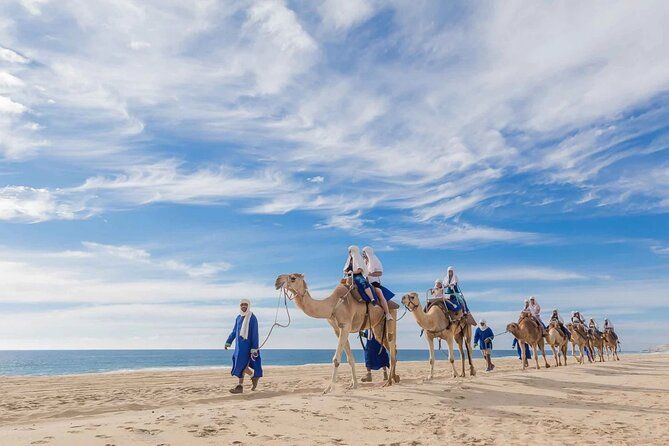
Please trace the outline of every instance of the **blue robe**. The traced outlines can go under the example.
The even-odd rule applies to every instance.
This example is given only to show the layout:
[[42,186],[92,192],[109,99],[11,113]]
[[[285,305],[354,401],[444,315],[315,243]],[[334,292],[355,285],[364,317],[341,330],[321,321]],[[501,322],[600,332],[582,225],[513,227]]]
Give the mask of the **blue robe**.
[[[475,344],[479,343],[480,350],[492,349],[492,339],[494,338],[494,334],[491,328],[487,327],[485,330],[481,330],[481,328],[477,327],[475,332],[474,343]],[[487,344],[486,339],[491,339]]]
[[[519,359],[522,359],[522,354],[521,350],[520,343],[515,337],[511,347],[515,347],[517,350]],[[525,344],[525,349],[526,359],[532,359],[532,355],[529,344]]]
[[368,329],[363,333],[368,339],[364,347],[365,363],[367,369],[372,370],[379,370],[385,367],[390,367],[389,356],[387,351],[375,338],[369,339],[368,336]]
[[253,377],[259,378],[263,376],[260,354],[255,358],[251,358],[251,349],[258,349],[259,342],[258,327],[258,322],[256,316],[252,314],[249,322],[248,339],[244,339],[239,335],[242,327],[244,316],[238,315],[235,321],[235,325],[226,342],[231,345],[235,340],[235,350],[232,357],[232,366],[231,375],[241,378],[244,376],[243,373],[247,366],[254,370]]

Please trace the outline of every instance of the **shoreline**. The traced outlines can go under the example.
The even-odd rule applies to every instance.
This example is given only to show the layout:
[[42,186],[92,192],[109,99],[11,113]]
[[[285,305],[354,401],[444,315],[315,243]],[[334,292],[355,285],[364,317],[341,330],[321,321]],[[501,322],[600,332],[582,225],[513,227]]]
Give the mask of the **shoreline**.
[[[127,368],[111,370],[93,371],[89,371],[77,373],[61,373],[25,374],[0,374],[0,380],[11,378],[38,378],[92,376],[103,375],[143,373],[179,372],[216,371],[230,369],[230,364],[222,364],[220,365],[167,366],[132,368]],[[268,370],[295,367],[311,367],[316,366],[331,365],[331,362],[313,362],[315,363],[264,365],[263,369]],[[619,356],[628,355],[638,355],[669,354],[669,352],[619,352]],[[447,362],[447,350],[442,350],[443,354],[435,349],[435,359],[439,362]],[[507,353],[495,356],[493,351],[493,358],[503,359],[517,357],[513,354]],[[419,363],[423,360],[409,360],[403,361],[398,358],[398,365],[406,363]],[[364,367],[364,362],[356,361],[356,367]],[[549,349],[546,353],[548,358],[552,358],[552,353]],[[363,351],[354,349],[353,352],[363,355]],[[473,360],[479,360],[482,358],[477,355]],[[345,360],[342,364],[346,368],[348,364]],[[314,350],[321,351],[326,349],[316,349]],[[456,355],[456,362],[460,360]],[[427,348],[424,353],[427,355]],[[426,358],[423,362],[428,362]],[[509,352],[504,350],[500,351]]]

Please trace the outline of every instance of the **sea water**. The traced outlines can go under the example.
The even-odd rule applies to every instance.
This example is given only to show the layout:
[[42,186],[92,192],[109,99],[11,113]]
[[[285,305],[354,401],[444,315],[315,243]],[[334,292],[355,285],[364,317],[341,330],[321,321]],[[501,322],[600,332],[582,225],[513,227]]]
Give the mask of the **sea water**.
[[[62,375],[162,369],[225,368],[230,367],[232,350],[212,349],[174,350],[40,350],[0,351],[0,376],[35,376]],[[319,364],[331,363],[334,349],[262,349],[263,366]],[[398,350],[398,361],[427,361],[429,355],[427,349],[407,350]],[[516,356],[516,350],[499,350],[494,352],[493,357]],[[364,362],[364,351],[354,349],[353,354],[357,362]],[[437,360],[446,360],[449,353],[445,350],[435,352]],[[474,350],[474,358],[481,358],[480,350]],[[456,348],[456,358],[460,359]]]

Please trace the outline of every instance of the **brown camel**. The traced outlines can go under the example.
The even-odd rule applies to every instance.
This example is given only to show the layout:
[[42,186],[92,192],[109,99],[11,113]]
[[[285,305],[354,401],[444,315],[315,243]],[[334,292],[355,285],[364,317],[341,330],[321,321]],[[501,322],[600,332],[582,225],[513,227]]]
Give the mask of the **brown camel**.
[[550,322],[548,329],[548,335],[547,340],[552,349],[555,360],[556,366],[562,366],[560,355],[561,354],[564,359],[564,365],[567,366],[567,360],[568,338],[562,330],[558,321],[554,320]]
[[588,335],[590,339],[590,345],[592,354],[599,357],[599,362],[604,362],[604,336],[602,332],[595,328],[591,327],[588,330]]
[[342,351],[345,351],[352,371],[352,388],[357,388],[357,377],[355,371],[355,360],[348,339],[349,333],[357,333],[362,330],[369,329],[377,340],[381,340],[390,355],[390,370],[389,377],[383,386],[388,386],[400,381],[395,372],[396,366],[396,334],[397,304],[390,305],[393,319],[386,321],[383,310],[379,306],[367,305],[354,297],[353,288],[342,284],[338,285],[330,295],[322,300],[316,300],[311,297],[303,274],[294,273],[278,275],[275,283],[276,289],[283,289],[302,311],[309,316],[320,319],[326,319],[333,329],[339,341],[333,360],[333,369],[331,381],[323,393],[328,393],[334,388],[341,359]]
[[544,332],[543,327],[540,327],[538,322],[534,317],[527,313],[522,313],[518,323],[511,323],[507,325],[506,330],[519,340],[521,351],[522,367],[524,371],[527,366],[525,351],[525,345],[528,344],[533,348],[536,368],[540,369],[538,358],[538,348],[541,352],[544,359],[546,368],[550,367],[546,358],[544,343]]
[[608,358],[610,353],[614,359],[619,361],[618,350],[619,340],[617,334],[611,329],[606,329],[604,333],[604,343],[607,353]]
[[411,292],[402,296],[402,303],[414,316],[418,324],[423,330],[428,345],[430,370],[428,379],[432,379],[434,375],[435,356],[434,347],[434,339],[443,339],[447,342],[450,362],[453,370],[453,378],[458,376],[454,363],[453,340],[457,343],[461,358],[462,367],[461,376],[465,377],[465,357],[463,347],[463,340],[467,351],[467,356],[469,363],[471,377],[476,374],[471,355],[472,348],[471,343],[472,335],[471,326],[466,317],[462,317],[461,311],[455,316],[460,318],[452,322],[436,304],[430,307],[426,313],[421,304],[417,293]]
[[576,346],[578,346],[580,355],[576,358],[579,364],[584,364],[584,353],[590,362],[594,362],[591,356],[591,348],[589,348],[590,341],[586,327],[580,323],[567,323],[567,329],[571,332],[572,351],[572,355],[575,356],[576,350]]

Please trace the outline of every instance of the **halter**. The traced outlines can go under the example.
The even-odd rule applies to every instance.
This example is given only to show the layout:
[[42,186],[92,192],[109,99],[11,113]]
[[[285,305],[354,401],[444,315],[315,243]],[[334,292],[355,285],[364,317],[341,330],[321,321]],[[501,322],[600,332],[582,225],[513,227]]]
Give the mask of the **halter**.
[[[409,300],[407,305],[403,303],[405,308],[410,312],[412,312],[416,309],[420,307],[420,305],[415,303],[411,300]],[[411,305],[413,306],[410,306]]]

